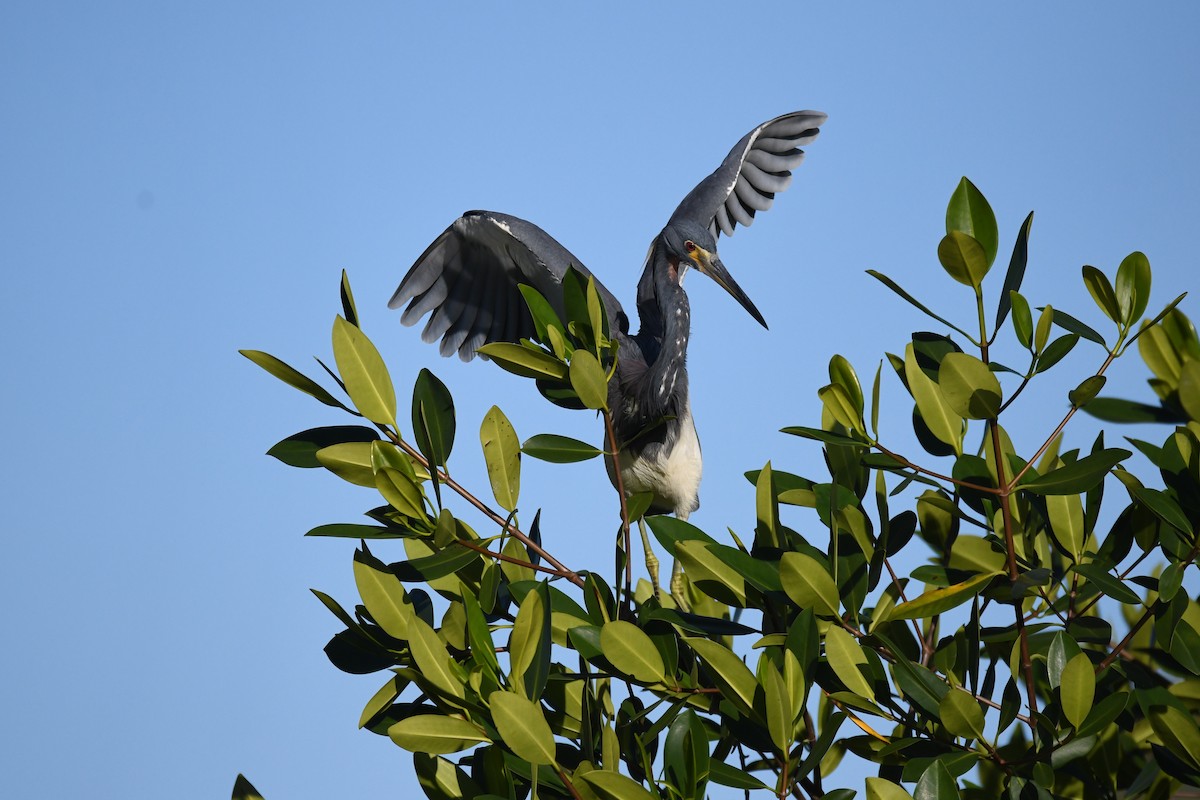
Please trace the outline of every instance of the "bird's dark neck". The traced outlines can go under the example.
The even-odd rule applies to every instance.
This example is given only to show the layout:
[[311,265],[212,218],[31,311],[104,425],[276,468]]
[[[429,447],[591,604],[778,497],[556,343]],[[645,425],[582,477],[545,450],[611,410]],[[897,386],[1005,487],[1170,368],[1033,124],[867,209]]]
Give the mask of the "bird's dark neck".
[[641,328],[637,335],[647,361],[652,368],[661,360],[683,364],[690,332],[690,307],[687,296],[683,289],[677,265],[670,261],[660,240],[655,240],[638,284],[637,305]]

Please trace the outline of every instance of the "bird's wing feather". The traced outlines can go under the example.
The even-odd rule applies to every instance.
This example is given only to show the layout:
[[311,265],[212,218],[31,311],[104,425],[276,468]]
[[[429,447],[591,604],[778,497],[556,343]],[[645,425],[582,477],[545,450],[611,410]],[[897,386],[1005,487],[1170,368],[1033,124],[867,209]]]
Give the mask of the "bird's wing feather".
[[760,125],[740,140],[717,169],[688,194],[673,214],[672,220],[693,219],[708,227],[715,238],[721,233],[731,236],[738,224],[749,226],[756,213],[770,208],[776,193],[784,190],[791,184],[791,171],[803,161],[804,153],[799,147],[814,140],[827,117],[824,113],[813,111],[800,111],[781,116]]
[[[427,343],[441,339],[440,352],[446,357],[456,352],[464,360],[470,360],[479,346],[494,341],[515,341],[535,335],[535,325],[517,286],[528,283],[549,301],[560,316],[564,318],[561,284],[569,265],[586,276],[592,274],[564,247],[533,223],[512,216],[486,211],[470,211],[458,219],[429,246],[405,276],[388,304],[393,309],[408,305],[401,318],[402,324],[413,325],[429,312],[430,316],[421,336]],[[628,332],[628,320],[616,298],[597,280],[596,285],[607,311],[612,331]]]

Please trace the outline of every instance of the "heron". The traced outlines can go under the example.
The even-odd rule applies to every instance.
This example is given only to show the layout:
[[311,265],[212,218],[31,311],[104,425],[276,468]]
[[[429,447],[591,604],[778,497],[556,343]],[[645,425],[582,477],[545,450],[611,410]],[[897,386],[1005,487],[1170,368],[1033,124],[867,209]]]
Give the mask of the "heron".
[[[629,318],[618,301],[597,279],[595,284],[607,313],[610,332],[618,344],[616,372],[609,383],[608,402],[617,448],[606,456],[608,474],[616,487],[618,470],[625,495],[652,493],[651,513],[671,513],[684,521],[698,508],[702,461],[700,444],[691,410],[686,359],[691,326],[691,309],[682,281],[689,268],[708,276],[726,291],[765,329],[764,317],[717,256],[717,237],[732,235],[738,225],[749,226],[792,181],[792,172],[805,158],[801,147],[815,140],[827,115],[808,110],[785,114],[760,124],[739,140],[719,166],[688,193],[650,244],[636,292],[639,331],[630,334]],[[535,324],[518,288],[522,283],[537,289],[564,318],[562,282],[569,268],[594,279],[582,262],[537,225],[514,216],[488,211],[469,211],[456,220],[428,246],[404,277],[388,304],[394,310],[407,304],[400,321],[409,327],[430,314],[421,336],[426,343],[440,341],[440,354],[471,360],[480,346],[492,342],[513,342],[535,337]],[[657,563],[642,525],[647,564],[656,594],[658,589]],[[681,565],[675,560],[671,594],[680,602]]]

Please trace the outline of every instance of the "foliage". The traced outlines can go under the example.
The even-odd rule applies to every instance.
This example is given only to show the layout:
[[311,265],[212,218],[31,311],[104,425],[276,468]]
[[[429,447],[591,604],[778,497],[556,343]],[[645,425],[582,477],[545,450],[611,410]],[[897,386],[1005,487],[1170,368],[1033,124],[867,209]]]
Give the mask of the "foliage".
[[[876,765],[864,788],[866,798],[1167,797],[1182,784],[1200,785],[1200,605],[1183,587],[1200,550],[1200,343],[1176,300],[1147,322],[1151,267],[1141,252],[1124,258],[1112,279],[1091,266],[1082,268],[1085,288],[1112,325],[1104,335],[1050,304],[1034,309],[1021,292],[1033,214],[1022,224],[999,290],[987,278],[999,251],[998,224],[984,196],[964,178],[951,197],[937,256],[949,277],[972,290],[969,325],[930,310],[886,275],[870,273],[937,323],[941,332],[916,332],[878,367],[868,394],[847,359],[831,358],[820,426],[784,429],[821,445],[828,474],[809,479],[768,465],[747,475],[756,488],[757,527],[745,538],[718,539],[678,519],[652,515],[646,521],[660,547],[685,567],[679,599],[630,580],[630,529],[648,505],[645,497],[623,498],[618,574],[571,568],[542,545],[537,515],[522,529],[520,474],[523,456],[560,464],[602,455],[596,447],[551,433],[520,440],[500,408],[491,408],[479,429],[493,501],[457,483],[446,471],[458,429],[451,392],[428,370],[416,377],[407,436],[389,371],[363,331],[343,275],[343,313],[333,327],[334,377],[348,402],[266,353],[245,351],[246,356],[293,387],[360,417],[362,424],[311,429],[283,439],[269,453],[292,466],[320,468],[381,495],[363,523],[321,525],[309,534],[359,539],[352,563],[360,598],[350,611],[322,592],[315,595],[346,627],[325,646],[332,664],[352,674],[385,673],[386,679],[362,711],[360,725],[412,752],[419,783],[429,798],[541,797],[622,800],[703,798],[717,785],[778,796],[849,798],[854,791],[825,789],[847,751]],[[547,400],[569,407],[605,410],[616,352],[595,286],[573,272],[564,283],[566,319],[559,319],[545,299],[527,291],[538,340],[487,345],[482,351],[500,368],[531,378]],[[1129,439],[1159,472],[1138,477],[1130,469],[1132,451],[1098,438],[1086,449],[1065,449],[1063,431],[1081,408],[1109,421],[1172,422],[1162,443]],[[1077,346],[1095,352],[1095,373],[1073,378],[1061,419],[1015,402]],[[1135,344],[1151,371],[1157,406],[1099,396],[1109,366]],[[897,453],[878,424],[887,372],[912,404],[912,425],[923,455]],[[1018,413],[1044,422],[1044,436],[1034,451],[1017,450],[1001,422]],[[897,573],[896,555],[923,542],[930,557],[906,575]],[[1016,369],[995,361],[999,337],[1023,356]],[[472,512],[483,522],[480,533],[463,518]]]

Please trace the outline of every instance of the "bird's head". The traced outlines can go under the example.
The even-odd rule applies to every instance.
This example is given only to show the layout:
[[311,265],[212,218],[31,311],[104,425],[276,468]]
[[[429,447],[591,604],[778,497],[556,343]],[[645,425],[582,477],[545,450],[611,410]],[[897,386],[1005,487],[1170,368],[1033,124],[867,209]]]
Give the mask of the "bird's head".
[[716,253],[716,239],[706,226],[685,219],[685,221],[673,221],[662,232],[661,241],[664,248],[667,262],[674,271],[672,278],[680,284],[687,268],[694,268],[712,279],[729,293],[757,321],[766,329],[767,324],[754,304],[729,273]]

